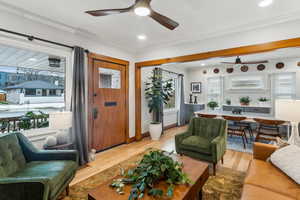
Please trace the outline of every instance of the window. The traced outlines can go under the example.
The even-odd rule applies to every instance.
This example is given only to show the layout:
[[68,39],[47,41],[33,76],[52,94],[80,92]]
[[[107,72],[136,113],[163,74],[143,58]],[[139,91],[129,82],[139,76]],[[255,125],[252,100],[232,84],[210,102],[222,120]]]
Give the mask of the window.
[[296,74],[294,73],[283,73],[279,74],[275,74],[274,77],[274,85],[273,89],[274,91],[274,95],[276,99],[294,99],[296,96]]
[[211,78],[208,78],[207,81],[207,98],[208,102],[212,101],[216,101],[218,103],[219,107],[221,107],[222,97],[222,87],[223,83],[222,82],[222,78],[220,77],[215,77]]
[[36,89],[25,89],[25,96],[35,96],[36,94]]
[[164,104],[164,109],[175,109],[177,104],[177,99],[178,83],[178,78],[176,74],[173,74],[166,72],[163,71],[163,79],[164,81],[171,80],[172,82],[173,90],[173,94],[171,98],[170,99],[167,104]]
[[[40,133],[40,131],[36,131],[33,129],[48,127],[49,125],[49,114],[53,112],[57,112],[65,109],[65,98],[62,92],[65,91],[65,73],[66,57],[57,55],[60,59],[58,67],[51,67],[49,64],[49,57],[54,56],[47,53],[40,52],[4,45],[0,45],[0,72],[2,79],[0,79],[0,90],[5,92],[6,98],[5,97],[6,102],[0,102],[0,127],[0,133],[21,130],[31,130]],[[24,116],[27,116],[26,121],[24,121]],[[2,119],[2,118],[6,119],[5,124]],[[38,118],[40,120],[34,120]]]
[[118,70],[103,68],[99,68],[99,88],[103,88],[120,89],[121,87],[121,72]]

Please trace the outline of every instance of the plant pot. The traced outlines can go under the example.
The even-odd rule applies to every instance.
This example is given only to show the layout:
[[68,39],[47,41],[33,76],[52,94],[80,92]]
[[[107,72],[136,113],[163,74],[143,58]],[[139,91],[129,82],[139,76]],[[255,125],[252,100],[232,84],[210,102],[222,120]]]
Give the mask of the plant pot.
[[149,129],[150,135],[152,140],[159,140],[162,132],[162,123],[158,123],[160,124],[151,124],[149,125]]
[[239,103],[243,106],[249,106],[249,103],[241,103],[243,102]]

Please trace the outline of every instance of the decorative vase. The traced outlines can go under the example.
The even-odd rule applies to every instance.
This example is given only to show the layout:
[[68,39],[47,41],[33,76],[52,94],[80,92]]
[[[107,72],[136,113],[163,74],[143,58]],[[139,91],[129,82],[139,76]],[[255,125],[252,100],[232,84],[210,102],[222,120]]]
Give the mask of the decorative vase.
[[194,96],[194,104],[198,104],[197,97],[198,96]]
[[159,140],[162,132],[162,123],[158,123],[160,124],[151,124],[149,125],[149,129],[150,135],[152,140]]
[[189,103],[192,104],[193,102],[193,96],[194,95],[190,94],[190,98]]
[[240,102],[242,103],[239,103],[243,106],[249,106],[249,103]]

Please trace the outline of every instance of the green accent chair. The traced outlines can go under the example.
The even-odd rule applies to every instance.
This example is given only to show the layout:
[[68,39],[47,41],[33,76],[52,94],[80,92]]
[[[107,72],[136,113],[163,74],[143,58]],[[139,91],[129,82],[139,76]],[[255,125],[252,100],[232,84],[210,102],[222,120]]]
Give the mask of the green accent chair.
[[191,119],[187,132],[180,134],[175,136],[175,140],[176,150],[178,154],[187,156],[201,160],[207,161],[213,163],[213,174],[216,175],[216,164],[221,160],[223,164],[223,157],[226,151],[227,137],[227,121],[222,119],[213,119],[207,118],[195,117]]
[[78,166],[78,157],[77,152],[72,150],[66,151],[48,151],[36,149],[25,136],[20,133],[11,133],[7,134],[0,134],[0,200],[56,200],[61,193],[66,189],[68,194],[68,186],[74,177]]

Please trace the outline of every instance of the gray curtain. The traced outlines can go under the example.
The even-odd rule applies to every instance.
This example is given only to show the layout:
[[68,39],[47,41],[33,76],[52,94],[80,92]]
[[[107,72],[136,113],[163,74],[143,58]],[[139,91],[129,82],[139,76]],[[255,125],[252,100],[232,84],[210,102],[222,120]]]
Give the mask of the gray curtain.
[[88,149],[86,119],[86,95],[85,72],[85,53],[83,48],[79,47],[75,47],[74,52],[73,75],[72,101],[72,106],[71,106],[73,117],[73,125],[72,127],[75,146],[79,154],[79,164],[82,165],[86,164],[88,161]]
[[186,124],[186,118],[185,103],[184,86],[184,76],[181,74],[178,75],[179,87],[179,104],[178,121],[178,126],[182,126]]

